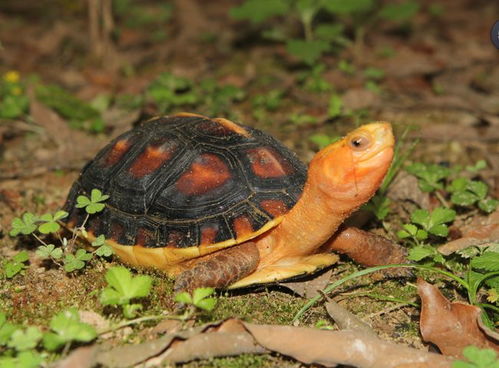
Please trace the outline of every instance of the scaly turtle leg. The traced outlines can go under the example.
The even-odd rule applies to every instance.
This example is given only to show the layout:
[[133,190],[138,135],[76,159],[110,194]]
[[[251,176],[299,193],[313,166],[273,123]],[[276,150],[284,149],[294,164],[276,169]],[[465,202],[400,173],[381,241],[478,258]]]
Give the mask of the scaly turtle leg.
[[196,261],[189,265],[189,268],[179,274],[176,279],[174,287],[174,292],[187,291],[191,291],[199,287],[205,287],[224,288],[250,274],[257,269],[259,261],[259,253],[255,242],[247,242],[209,255]]
[[406,252],[405,248],[382,236],[371,233],[352,227],[340,227],[337,233],[327,242],[320,248],[320,251],[333,251],[346,254],[356,262],[366,266],[371,266],[402,263],[407,263]]

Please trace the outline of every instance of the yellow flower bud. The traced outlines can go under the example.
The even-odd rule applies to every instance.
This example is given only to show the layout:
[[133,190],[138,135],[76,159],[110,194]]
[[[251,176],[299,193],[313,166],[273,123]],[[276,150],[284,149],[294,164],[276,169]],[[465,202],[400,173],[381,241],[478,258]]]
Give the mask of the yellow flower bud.
[[12,83],[16,83],[18,82],[20,78],[20,74],[16,71],[12,70],[4,74],[3,79],[8,82]]

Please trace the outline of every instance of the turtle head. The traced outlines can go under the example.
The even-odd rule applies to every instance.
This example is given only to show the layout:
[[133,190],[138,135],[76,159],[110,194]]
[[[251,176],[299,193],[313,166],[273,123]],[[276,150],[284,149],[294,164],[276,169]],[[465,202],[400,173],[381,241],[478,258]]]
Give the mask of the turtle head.
[[394,146],[394,138],[390,123],[378,122],[362,126],[351,132],[342,139],[326,147],[315,156],[310,165],[309,172],[309,182],[320,190],[328,199],[328,205],[333,209],[337,209],[341,211],[352,211],[369,199],[379,187],[392,161]]

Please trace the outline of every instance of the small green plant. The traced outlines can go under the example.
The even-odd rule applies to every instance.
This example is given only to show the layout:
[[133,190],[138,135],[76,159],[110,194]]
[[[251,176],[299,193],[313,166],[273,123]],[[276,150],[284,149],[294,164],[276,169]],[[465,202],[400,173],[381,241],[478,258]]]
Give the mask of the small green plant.
[[[23,214],[21,217],[12,219],[10,236],[25,235],[31,235],[41,244],[36,251],[36,255],[43,259],[50,259],[56,264],[64,268],[65,272],[71,272],[82,269],[94,254],[101,257],[108,257],[113,253],[112,248],[106,244],[103,235],[96,238],[92,244],[96,249],[92,254],[80,248],[73,254],[74,244],[79,233],[86,234],[84,227],[90,216],[103,210],[105,206],[103,202],[110,197],[103,194],[97,189],[92,189],[90,197],[82,195],[78,196],[76,207],[84,209],[87,214],[83,222],[80,226],[74,228],[72,237],[69,241],[65,238],[61,238],[59,231],[61,227],[59,221],[67,217],[68,213],[61,210],[57,211],[53,214],[47,213],[41,216],[37,216],[28,212]],[[5,273],[8,278],[12,277],[26,267],[24,263],[27,259],[27,255],[17,255],[26,258],[23,262],[16,258],[4,266]],[[59,238],[61,244],[58,248],[53,244],[49,244],[45,242],[42,235],[47,235],[49,234],[56,234]]]
[[289,117],[290,122],[296,125],[316,124],[318,120],[317,117],[310,115],[306,114],[292,113]]
[[192,106],[199,102],[199,97],[193,90],[193,82],[186,78],[176,76],[171,73],[166,72],[159,75],[149,86],[146,92],[146,98],[151,99],[158,107],[159,111],[163,113],[169,111],[172,107],[179,106]]
[[444,184],[443,180],[451,175],[451,170],[448,168],[440,165],[432,164],[414,163],[406,167],[407,172],[415,176],[419,179],[418,183],[420,189],[424,192],[433,192],[436,190],[440,190],[444,189]]
[[29,326],[23,327],[8,322],[5,313],[0,312],[0,350],[3,354],[0,357],[0,367],[11,367],[15,368],[19,367],[34,368],[40,366],[46,353],[40,354],[37,350],[43,341],[43,347],[48,351],[57,351],[60,347],[65,346],[63,355],[69,350],[70,346],[73,342],[88,342],[94,339],[97,335],[95,329],[91,326],[82,322],[75,307],[52,316],[49,327],[50,331],[42,334],[41,329],[35,326]]
[[27,113],[29,106],[29,100],[25,93],[25,87],[21,80],[18,72],[13,70],[4,74],[0,82],[0,119],[15,119]]
[[16,329],[10,336],[7,346],[14,349],[18,351],[23,351],[30,350],[34,349],[42,338],[42,332],[38,328],[33,326],[30,326],[25,329]]
[[491,198],[487,198],[488,190],[487,184],[481,181],[464,178],[456,178],[446,188],[451,194],[450,198],[452,203],[460,206],[467,207],[474,205],[477,205],[479,209],[487,213],[490,213],[494,211],[499,203],[499,201]]
[[411,215],[411,222],[413,223],[403,225],[403,230],[400,230],[397,234],[401,239],[410,238],[417,244],[421,241],[428,239],[429,234],[440,237],[447,237],[449,230],[446,224],[454,221],[456,214],[454,210],[446,208],[440,207],[430,212],[428,210],[420,209],[413,211]]
[[387,4],[380,10],[379,15],[381,18],[395,22],[405,22],[411,19],[419,12],[420,6],[417,1],[406,1],[396,4]]
[[108,257],[112,255],[113,254],[113,250],[106,242],[104,235],[100,235],[90,244],[94,247],[98,249],[95,250],[95,254],[102,257]]
[[198,288],[193,291],[192,295],[187,292],[181,292],[175,295],[175,301],[186,304],[205,311],[212,311],[215,307],[217,302],[216,298],[209,297],[214,294],[215,290],[209,287],[204,288]]
[[261,109],[269,111],[275,111],[281,106],[284,95],[284,91],[281,89],[273,89],[265,93],[256,95],[252,99],[252,105],[254,109]]
[[245,19],[250,20],[253,24],[258,24],[272,17],[286,14],[289,9],[289,2],[285,0],[247,0],[241,5],[231,9],[230,14],[233,18],[242,20]]
[[249,20],[255,25],[261,25],[271,18],[278,17],[294,18],[301,23],[303,30],[303,38],[295,38],[290,35],[296,33],[290,30],[274,29],[268,30],[262,33],[280,42],[285,42],[287,52],[306,64],[311,67],[316,63],[323,54],[332,50],[337,45],[344,45],[346,40],[343,36],[343,28],[342,24],[335,24],[321,23],[314,27],[317,14],[321,11],[328,11],[333,13],[337,10],[333,7],[327,6],[329,2],[325,2],[316,0],[295,0],[291,1],[277,0],[248,0],[239,6],[232,8],[230,13],[233,18],[241,20]]
[[201,81],[200,83],[196,85],[196,93],[200,96],[201,110],[209,116],[224,115],[230,115],[232,103],[241,101],[245,98],[246,94],[244,90],[231,84],[221,85],[215,80],[210,78]]
[[390,206],[391,202],[389,198],[383,193],[379,193],[372,197],[370,201],[363,206],[363,210],[364,209],[371,212],[375,216],[377,220],[382,221],[385,219],[390,212]]
[[69,273],[74,271],[83,269],[88,261],[92,258],[92,254],[83,249],[78,249],[75,254],[69,253],[66,254],[64,260],[64,270]]
[[106,273],[105,278],[108,284],[108,285],[102,292],[100,298],[100,302],[104,305],[122,306],[123,313],[126,318],[134,318],[138,310],[142,308],[142,304],[131,304],[131,299],[142,298],[148,296],[150,292],[152,284],[152,278],[146,275],[140,275],[133,277],[127,268],[120,266],[110,268]]
[[71,308],[59,313],[52,318],[49,325],[51,331],[44,334],[43,337],[43,344],[46,349],[50,351],[58,350],[60,347],[65,346],[64,350],[68,352],[70,345],[74,342],[89,342],[96,338],[97,334],[93,327],[81,321],[78,312],[75,308]]
[[54,85],[38,85],[36,88],[36,95],[39,101],[52,108],[60,115],[68,121],[69,126],[76,129],[80,129],[98,133],[102,131],[104,127],[104,123],[101,116],[101,112],[97,109],[89,104],[75,97],[61,87]]
[[8,322],[5,313],[0,312],[0,353],[3,349],[3,354],[0,354],[0,367],[11,368],[23,367],[30,368],[37,368],[42,362],[42,357],[34,350],[43,336],[40,330],[36,327],[29,326],[25,328]]
[[314,327],[318,329],[329,330],[333,330],[334,328],[327,320],[321,319],[322,320],[318,320],[315,324]]
[[480,349],[474,346],[469,346],[463,349],[463,354],[467,361],[457,360],[452,363],[452,368],[499,368],[499,361],[494,350],[490,349]]
[[206,79],[196,82],[187,78],[177,76],[171,73],[166,72],[159,75],[149,86],[146,91],[146,101],[153,102],[161,113],[171,112],[175,108],[183,107],[188,108],[196,106],[198,110],[209,115],[225,114],[230,112],[230,107],[233,102],[241,101],[245,96],[244,90],[232,85],[220,85],[213,79]]
[[[440,165],[420,163],[414,163],[405,168],[408,172],[417,177],[419,186],[422,191],[434,193],[435,195],[445,207],[449,207],[453,204],[463,207],[470,207],[475,205],[481,210],[487,213],[491,213],[497,208],[499,201],[488,197],[488,188],[487,184],[479,180],[474,180],[464,177],[456,177],[457,174],[462,171],[462,167],[458,166],[451,169]],[[466,167],[466,170],[474,174],[486,167],[485,161],[479,161],[475,165]],[[450,197],[451,204],[448,203],[448,197]]]
[[333,119],[338,117],[342,114],[343,106],[343,102],[341,97],[337,94],[332,94],[330,97],[328,105],[328,118]]
[[58,260],[62,258],[63,254],[63,250],[60,248],[56,248],[54,244],[49,244],[45,246],[43,245],[37,248],[36,254],[37,256],[43,259],[47,259],[49,258],[57,261]]
[[20,368],[18,367],[27,368],[36,368],[40,367],[41,363],[43,362],[43,358],[37,353],[32,351],[23,351],[14,356],[0,356],[0,367],[5,368]]
[[430,257],[435,262],[445,264],[445,260],[441,254],[432,246],[425,242],[430,236],[447,238],[449,230],[447,224],[454,221],[456,214],[455,210],[440,207],[430,212],[423,209],[414,210],[411,216],[411,223],[403,225],[401,230],[397,231],[397,236],[402,239],[411,239],[414,246],[409,251],[408,260],[417,261]]
[[11,278],[25,270],[27,267],[26,263],[29,259],[28,251],[21,251],[15,255],[12,259],[4,263],[3,267],[5,276],[10,279]]
[[330,92],[332,89],[332,85],[325,79],[323,75],[326,70],[326,64],[319,63],[306,70],[299,73],[297,77],[300,82],[305,90],[316,93]]
[[88,215],[94,214],[103,210],[105,205],[102,202],[108,199],[110,197],[108,195],[104,195],[100,190],[96,189],[92,189],[91,193],[90,198],[86,196],[82,195],[78,196],[77,201],[76,208],[84,208]]

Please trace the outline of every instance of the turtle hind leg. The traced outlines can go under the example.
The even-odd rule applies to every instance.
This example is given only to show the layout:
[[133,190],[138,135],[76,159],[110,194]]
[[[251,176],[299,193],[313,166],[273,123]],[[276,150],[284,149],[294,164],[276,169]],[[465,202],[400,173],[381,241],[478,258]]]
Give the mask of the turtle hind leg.
[[204,287],[225,288],[240,279],[252,273],[257,268],[259,261],[259,253],[255,242],[248,242],[226,249],[208,256],[195,262],[192,267],[184,271],[177,276],[174,287],[174,292],[187,291],[191,291],[200,287]]
[[303,256],[283,258],[274,263],[266,265],[238,281],[230,285],[230,289],[249,286],[257,284],[271,283],[286,280],[298,276],[312,273],[329,266],[337,262],[339,258],[337,255],[329,253],[321,253],[307,256]]

